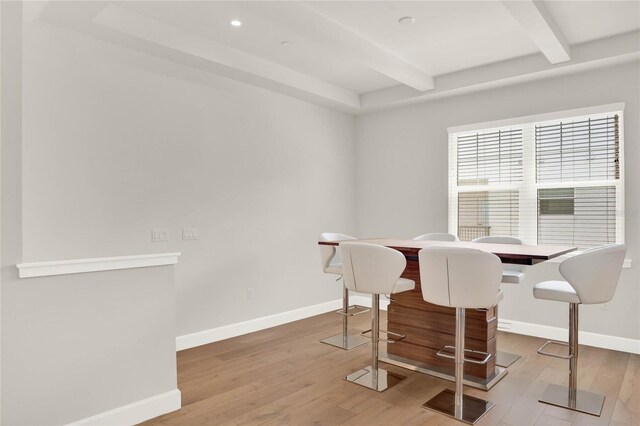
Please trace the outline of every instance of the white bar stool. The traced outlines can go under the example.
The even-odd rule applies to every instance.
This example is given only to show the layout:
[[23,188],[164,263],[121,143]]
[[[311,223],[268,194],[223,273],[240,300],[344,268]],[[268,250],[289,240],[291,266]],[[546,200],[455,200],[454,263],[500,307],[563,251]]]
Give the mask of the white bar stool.
[[400,340],[406,336],[382,330],[386,335],[395,337],[395,339],[380,339],[379,316],[379,302],[380,294],[392,294],[415,289],[415,282],[411,280],[400,277],[406,266],[406,257],[397,250],[373,244],[353,242],[342,242],[340,248],[343,258],[344,285],[350,290],[372,294],[372,322],[371,329],[361,334],[371,333],[372,351],[371,365],[346,376],[346,380],[377,391],[382,392],[406,378],[378,367],[378,348],[380,340],[390,343]]
[[414,237],[413,240],[420,241],[440,241],[459,242],[459,238],[455,235],[447,233],[427,233]]
[[[502,274],[501,261],[496,255],[475,249],[432,247],[419,250],[419,263],[423,300],[433,304],[456,308],[456,327],[454,357],[446,353],[451,347],[446,345],[437,355],[455,359],[455,392],[446,389],[425,403],[423,407],[473,425],[493,407],[495,403],[463,394],[464,362],[485,364],[491,359],[491,354],[477,351],[472,351],[464,349],[465,335],[465,309],[492,308],[502,299],[502,292],[499,288]],[[464,357],[466,352],[484,356],[481,360]]]
[[[358,315],[369,311],[369,309],[361,306],[355,305],[349,306],[349,291],[343,284],[343,308],[335,312],[342,316],[342,333],[321,340],[321,342],[327,344],[343,349],[348,350],[367,344],[370,340],[358,334],[349,334],[348,329],[348,317]],[[338,276],[337,281],[342,278],[343,271],[340,253],[336,246],[320,245],[321,257],[323,272],[336,275]],[[354,240],[357,238],[348,235],[337,233],[322,233],[319,238],[320,241],[331,241]]]
[[[502,283],[505,284],[519,284],[524,280],[525,274],[525,266],[512,264],[503,264]],[[488,236],[476,238],[472,242],[480,243],[507,244],[523,245],[523,241],[518,238],[507,236]],[[522,357],[516,354],[502,351],[497,351],[496,356],[496,365],[502,367],[509,367]]]
[[[561,275],[568,281],[548,281],[539,283],[534,286],[533,292],[534,298],[569,303],[569,343],[552,341],[548,341],[537,350],[540,354],[569,360],[569,386],[564,386],[549,384],[539,401],[545,403],[593,415],[600,416],[604,402],[604,395],[594,393],[577,389],[579,344],[578,343],[578,308],[580,304],[591,304],[606,303],[612,299],[616,289],[626,253],[626,247],[621,244],[615,244],[588,250],[567,259],[561,263],[559,268]],[[550,344],[558,344],[568,346],[568,355],[564,356],[545,352],[545,347]]]

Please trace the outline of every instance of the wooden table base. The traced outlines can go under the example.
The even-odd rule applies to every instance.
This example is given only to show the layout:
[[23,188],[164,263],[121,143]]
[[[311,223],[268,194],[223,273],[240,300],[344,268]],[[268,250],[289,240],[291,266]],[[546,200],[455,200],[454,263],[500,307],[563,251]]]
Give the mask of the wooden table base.
[[[452,381],[454,376],[454,360],[438,356],[437,352],[447,345],[455,345],[455,309],[431,304],[424,301],[421,290],[418,260],[412,256],[407,256],[407,265],[402,277],[414,280],[416,284],[415,290],[394,294],[387,310],[387,330],[396,333],[406,335],[405,339],[387,345],[387,351],[381,357],[381,361]],[[479,389],[488,390],[507,374],[506,369],[496,366],[497,308],[486,310],[466,309],[465,348],[492,354],[492,358],[485,364],[465,363],[465,384]]]
[[[455,309],[431,304],[424,301],[422,296],[418,260],[418,254],[421,249],[429,247],[457,247],[479,249],[497,255],[503,263],[530,265],[534,265],[576,250],[572,246],[495,244],[466,242],[418,241],[417,240],[388,239],[367,239],[358,241],[390,247],[403,253],[408,261],[402,277],[416,281],[415,290],[394,294],[388,309],[386,330],[407,336],[403,340],[387,345],[387,352],[381,357],[381,361],[451,380],[454,374],[454,360],[436,356],[445,345],[454,345],[455,337]],[[481,389],[489,389],[508,373],[505,369],[496,365],[497,308],[486,310],[467,309],[465,313],[465,348],[493,355],[486,364],[464,363],[465,384]],[[340,241],[320,241],[320,245],[339,245]]]

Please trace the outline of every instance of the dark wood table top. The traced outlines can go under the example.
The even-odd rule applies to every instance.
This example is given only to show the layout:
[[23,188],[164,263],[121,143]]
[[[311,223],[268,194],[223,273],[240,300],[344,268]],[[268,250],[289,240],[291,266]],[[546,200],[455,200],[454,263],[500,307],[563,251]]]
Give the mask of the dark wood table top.
[[[417,256],[418,252],[423,248],[430,247],[449,247],[472,248],[490,252],[498,256],[504,261],[509,261],[509,263],[517,263],[530,265],[554,258],[576,250],[576,247],[569,246],[547,245],[494,244],[486,243],[462,242],[424,241],[386,238],[379,238],[375,239],[370,239],[348,240],[350,241],[372,243],[392,248],[400,251],[406,255],[412,257]],[[318,244],[323,245],[339,245],[340,241],[319,241]]]

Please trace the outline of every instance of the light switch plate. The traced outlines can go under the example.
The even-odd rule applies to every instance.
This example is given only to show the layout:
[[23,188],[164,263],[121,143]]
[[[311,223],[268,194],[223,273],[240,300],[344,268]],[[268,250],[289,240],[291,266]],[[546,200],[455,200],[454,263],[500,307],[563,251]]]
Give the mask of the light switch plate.
[[185,240],[198,240],[198,228],[183,228],[182,231],[182,239]]
[[152,230],[152,242],[165,242],[169,241],[169,230],[166,228],[155,228],[153,229]]

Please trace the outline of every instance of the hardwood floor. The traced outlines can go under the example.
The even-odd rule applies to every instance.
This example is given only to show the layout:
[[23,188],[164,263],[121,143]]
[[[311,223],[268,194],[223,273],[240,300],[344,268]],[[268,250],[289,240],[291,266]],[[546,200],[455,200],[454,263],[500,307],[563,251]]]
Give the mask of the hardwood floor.
[[[422,404],[446,387],[453,390],[453,383],[385,364],[384,368],[406,376],[406,380],[381,394],[342,380],[343,376],[370,364],[370,345],[346,351],[319,343],[320,339],[340,332],[341,319],[332,312],[263,331],[183,351],[178,353],[178,386],[182,393],[182,409],[146,422],[145,425],[217,425],[221,424],[270,425],[451,425],[461,423],[422,408]],[[493,401],[497,404],[478,424],[483,425],[503,424],[507,425],[640,424],[640,356],[584,346],[580,346],[579,375],[579,388],[606,394],[602,417],[594,417],[539,403],[537,399],[548,383],[567,384],[569,363],[562,360],[541,356],[535,352],[542,339],[499,332],[498,348],[519,354],[523,357],[509,368],[509,374],[491,390],[486,392],[466,387],[465,391],[472,395]],[[362,330],[369,327],[367,315],[352,318],[354,328]]]

